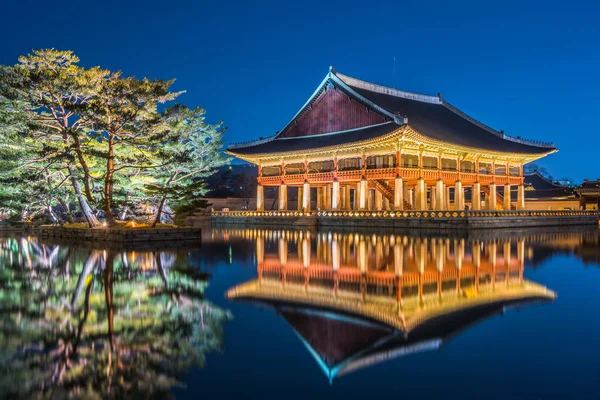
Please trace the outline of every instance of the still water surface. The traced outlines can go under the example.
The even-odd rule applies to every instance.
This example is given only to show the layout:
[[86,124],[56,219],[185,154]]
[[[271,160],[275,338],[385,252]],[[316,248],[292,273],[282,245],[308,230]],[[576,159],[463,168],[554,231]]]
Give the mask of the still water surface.
[[401,396],[405,398],[526,399],[600,398],[597,382],[600,377],[600,297],[600,251],[598,230],[560,231],[498,231],[449,236],[376,232],[245,229],[207,229],[202,245],[169,242],[146,248],[107,248],[82,244],[44,242],[34,237],[0,237],[0,395],[5,398],[73,397],[182,398],[367,398],[374,395]]

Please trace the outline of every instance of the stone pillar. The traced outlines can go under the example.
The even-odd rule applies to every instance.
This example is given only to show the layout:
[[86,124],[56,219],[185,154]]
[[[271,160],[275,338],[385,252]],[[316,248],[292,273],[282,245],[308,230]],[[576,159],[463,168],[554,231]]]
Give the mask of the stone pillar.
[[464,205],[464,189],[462,185],[462,182],[460,180],[455,182],[454,206],[454,210],[460,211],[464,210],[465,206]]
[[436,210],[437,206],[436,186],[432,186],[430,189],[430,193],[429,198],[430,207],[427,209]]
[[257,187],[256,204],[256,210],[259,211],[264,211],[264,187],[258,183]]
[[408,201],[411,207],[412,208],[414,209],[415,208],[414,193],[414,189],[408,189]]
[[375,199],[374,204],[374,208],[378,211],[382,210],[383,206],[383,198],[382,194],[379,190],[375,189],[374,191]]
[[451,209],[450,202],[451,204],[450,187],[446,185],[445,186],[444,184],[445,193],[444,197],[445,201],[445,210],[449,210]]
[[297,210],[300,211],[302,210],[303,198],[303,188],[301,185],[299,188],[298,186],[297,203]]
[[362,178],[358,185],[358,210],[366,210],[367,208],[368,183],[366,179]]
[[522,184],[520,185],[518,185],[518,193],[517,206],[517,210],[524,210],[525,208],[525,198],[524,185]]
[[404,201],[403,197],[404,193],[403,186],[403,182],[401,177],[397,177],[395,178],[394,189],[394,200],[393,209],[396,210],[403,210],[403,201]]
[[504,196],[503,200],[504,210],[511,210],[511,185],[505,183],[504,188]]
[[436,210],[442,211],[445,210],[445,201],[444,197],[445,193],[443,180],[439,179],[438,179],[436,183]]
[[356,188],[354,192],[354,210],[358,210],[359,208],[360,198],[360,194],[361,182],[359,181],[356,186]]
[[340,186],[340,196],[339,205],[341,210],[345,210],[346,208],[346,204],[347,200],[346,195],[346,186]]
[[279,188],[278,199],[278,210],[282,211],[288,209],[288,200],[287,185],[282,183]]
[[415,209],[418,210],[426,210],[427,202],[426,194],[425,189],[425,183],[423,178],[419,178],[416,185],[415,190]]
[[490,210],[496,210],[496,203],[497,199],[496,192],[496,184],[492,182],[489,186],[489,194],[487,204],[487,209]]
[[328,210],[332,209],[332,195],[331,190],[332,186],[331,184],[327,184],[324,188],[324,201],[323,208]]
[[341,208],[340,189],[340,184],[338,180],[334,179],[332,187],[331,204],[331,209],[334,210],[338,210]]
[[310,191],[310,186],[309,182],[305,181],[303,185],[303,190],[302,205],[302,209],[307,212],[310,211],[311,206]]
[[481,208],[481,189],[480,184],[479,182],[475,182],[472,187],[472,209],[475,210],[480,210]]
[[374,194],[367,186],[366,194],[367,192],[367,210],[373,210],[374,208]]
[[345,210],[350,210],[351,208],[351,189],[349,185],[347,185],[343,188],[345,200],[343,208]]

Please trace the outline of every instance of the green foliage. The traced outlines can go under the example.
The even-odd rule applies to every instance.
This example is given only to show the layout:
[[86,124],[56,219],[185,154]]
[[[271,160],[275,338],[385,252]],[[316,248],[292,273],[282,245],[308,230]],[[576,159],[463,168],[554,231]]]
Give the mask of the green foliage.
[[[158,109],[160,105],[176,99],[182,92],[171,92],[172,81],[139,79],[97,67],[85,68],[79,65],[79,58],[70,51],[47,49],[23,56],[15,66],[0,66],[0,213],[18,213],[25,219],[44,212],[56,221],[71,216],[70,201],[77,200],[80,210],[90,226],[98,225],[93,209],[101,207],[109,225],[116,224],[116,209],[124,210],[140,202],[158,208],[157,218],[166,211],[181,207],[203,193],[203,179],[228,160],[221,154],[223,124],[212,125],[205,122],[205,111],[200,108],[192,110],[178,104],[162,112]],[[61,206],[60,216],[55,211],[57,204]]]

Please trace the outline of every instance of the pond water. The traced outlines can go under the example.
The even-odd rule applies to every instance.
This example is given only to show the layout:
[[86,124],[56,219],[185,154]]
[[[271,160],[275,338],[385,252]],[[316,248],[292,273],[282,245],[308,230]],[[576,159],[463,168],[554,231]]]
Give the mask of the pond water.
[[154,398],[366,398],[375,394],[408,398],[515,399],[599,399],[600,357],[600,250],[598,229],[498,231],[443,235],[419,232],[280,230],[255,228],[206,229],[202,244],[181,242],[121,248],[93,244],[48,242],[29,236],[0,237],[0,397],[5,398],[73,397]]

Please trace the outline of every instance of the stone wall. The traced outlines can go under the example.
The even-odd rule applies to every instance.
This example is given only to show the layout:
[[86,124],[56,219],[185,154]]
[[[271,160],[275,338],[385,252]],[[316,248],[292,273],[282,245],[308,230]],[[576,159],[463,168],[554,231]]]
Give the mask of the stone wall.
[[355,228],[365,227],[403,229],[430,229],[435,231],[454,230],[488,229],[538,227],[563,226],[598,225],[600,214],[596,213],[580,211],[563,212],[559,211],[550,212],[512,211],[470,211],[457,213],[441,212],[410,212],[399,215],[385,212],[373,213],[364,213],[360,216],[342,215],[347,213],[313,213],[309,216],[287,215],[256,215],[256,213],[213,213],[212,222],[216,225],[266,225],[291,227],[296,226],[317,226]]
[[201,240],[202,230],[199,228],[152,228],[124,230],[122,229],[98,228],[91,229],[87,228],[67,228],[56,226],[41,226],[37,233],[39,237],[46,238],[63,239],[81,241],[95,241],[125,243],[150,242],[162,241]]

